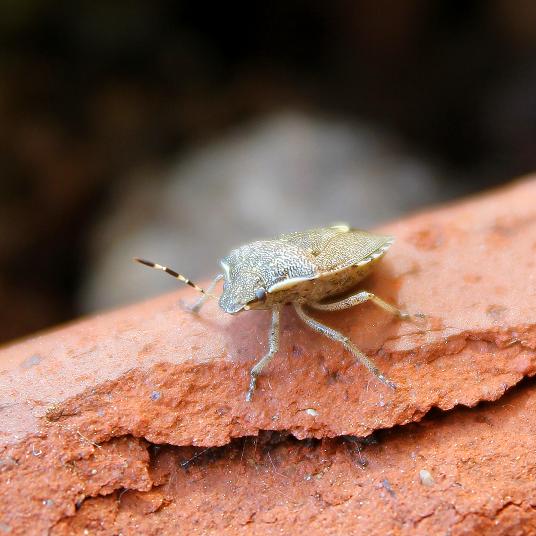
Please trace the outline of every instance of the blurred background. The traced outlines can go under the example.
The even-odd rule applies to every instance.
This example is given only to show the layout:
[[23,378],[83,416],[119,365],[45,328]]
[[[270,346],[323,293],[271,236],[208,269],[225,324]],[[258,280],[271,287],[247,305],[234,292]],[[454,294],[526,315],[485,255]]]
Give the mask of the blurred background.
[[166,263],[194,278],[216,274],[217,260],[231,247],[251,239],[338,221],[369,227],[421,207],[497,185],[536,168],[536,3],[529,0],[454,1],[417,0],[360,2],[356,0],[245,2],[232,3],[169,0],[87,1],[2,0],[0,10],[0,341],[5,341],[85,313],[126,303],[176,287],[176,281],[132,263],[133,254]]

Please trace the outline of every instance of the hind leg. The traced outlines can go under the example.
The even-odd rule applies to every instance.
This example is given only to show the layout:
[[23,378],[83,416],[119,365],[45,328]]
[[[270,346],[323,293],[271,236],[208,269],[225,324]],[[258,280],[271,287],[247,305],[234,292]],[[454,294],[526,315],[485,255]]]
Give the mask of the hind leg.
[[301,320],[313,329],[329,338],[342,344],[346,350],[350,352],[355,357],[357,361],[363,365],[375,376],[383,383],[393,389],[397,388],[395,383],[388,379],[375,365],[371,360],[352,343],[349,338],[333,329],[321,323],[307,314],[304,310],[302,305],[298,303],[294,303],[295,309]]
[[367,291],[361,291],[338,302],[325,304],[313,303],[308,303],[309,306],[315,309],[326,311],[336,311],[346,309],[365,302],[367,301],[371,301],[378,306],[401,319],[406,320],[410,319],[409,313],[400,310],[396,307],[386,302],[374,294]]

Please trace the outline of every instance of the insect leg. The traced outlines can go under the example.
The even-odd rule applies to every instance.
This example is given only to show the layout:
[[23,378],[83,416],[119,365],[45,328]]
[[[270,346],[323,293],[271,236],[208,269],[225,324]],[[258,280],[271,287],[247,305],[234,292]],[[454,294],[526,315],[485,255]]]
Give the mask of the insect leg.
[[202,295],[195,303],[191,305],[186,307],[191,313],[197,314],[201,308],[209,298],[218,282],[224,277],[223,274],[218,274],[211,283],[207,289],[205,294]]
[[250,374],[251,378],[249,388],[246,397],[246,401],[250,402],[256,386],[257,377],[258,377],[263,369],[271,360],[273,358],[279,347],[279,330],[280,310],[280,306],[276,305],[272,310],[272,322],[269,341],[269,352],[260,360],[256,364],[251,370]]
[[325,304],[313,303],[307,304],[312,308],[325,311],[336,311],[346,309],[365,302],[367,301],[371,301],[376,304],[376,305],[402,319],[406,320],[410,318],[409,313],[402,311],[381,299],[374,294],[367,291],[363,291],[337,302]]
[[368,357],[363,353],[351,342],[349,338],[333,329],[321,323],[308,315],[304,310],[302,305],[295,302],[294,305],[296,311],[301,320],[314,330],[335,341],[339,342],[363,365],[384,384],[395,390],[396,385],[383,374],[380,371]]

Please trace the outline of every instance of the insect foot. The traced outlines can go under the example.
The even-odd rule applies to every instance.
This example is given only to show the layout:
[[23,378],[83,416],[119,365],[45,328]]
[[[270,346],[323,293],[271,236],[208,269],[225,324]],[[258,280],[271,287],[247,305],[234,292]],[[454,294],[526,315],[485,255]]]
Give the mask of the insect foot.
[[405,313],[405,316],[400,316],[401,320],[408,321],[418,325],[425,325],[428,319],[427,315],[423,313]]
[[397,385],[382,374],[380,372],[377,376],[380,381],[384,384],[391,388],[392,390],[396,390],[397,389]]
[[251,378],[249,388],[246,394],[245,398],[246,402],[251,402],[256,386],[257,376],[259,374],[254,374],[253,369],[251,372]]
[[197,300],[193,303],[190,303],[184,300],[179,300],[179,304],[181,309],[193,315],[198,316],[201,308],[208,298],[206,298],[203,296]]

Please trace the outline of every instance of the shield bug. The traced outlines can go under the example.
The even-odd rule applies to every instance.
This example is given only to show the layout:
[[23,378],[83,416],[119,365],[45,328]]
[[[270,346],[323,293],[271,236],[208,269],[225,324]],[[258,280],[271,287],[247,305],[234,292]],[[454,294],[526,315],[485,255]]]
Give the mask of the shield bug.
[[137,262],[163,271],[203,293],[199,300],[188,309],[197,314],[208,298],[215,297],[211,294],[218,282],[223,279],[223,291],[219,299],[220,308],[230,314],[256,309],[268,309],[272,311],[272,319],[269,337],[269,351],[252,368],[249,388],[245,400],[250,401],[256,386],[257,378],[276,353],[279,346],[279,326],[280,312],[283,305],[291,303],[302,321],[314,330],[339,343],[384,384],[394,389],[396,385],[384,375],[365,354],[360,351],[346,336],[323,324],[311,316],[307,310],[338,311],[369,301],[402,319],[408,319],[409,315],[367,291],[352,292],[360,281],[368,275],[393,243],[393,237],[370,233],[341,224],[307,231],[284,234],[275,239],[252,242],[233,250],[219,262],[223,272],[218,274],[206,291],[182,275],[167,267],[148,261],[136,258]]

